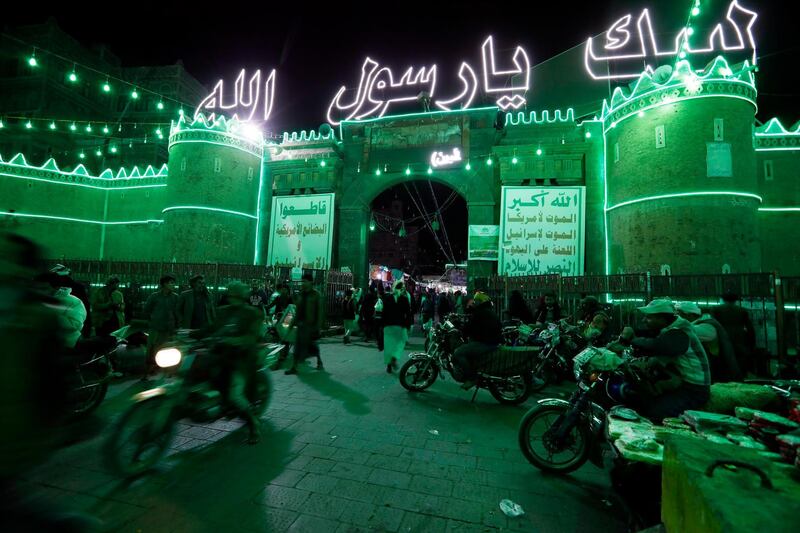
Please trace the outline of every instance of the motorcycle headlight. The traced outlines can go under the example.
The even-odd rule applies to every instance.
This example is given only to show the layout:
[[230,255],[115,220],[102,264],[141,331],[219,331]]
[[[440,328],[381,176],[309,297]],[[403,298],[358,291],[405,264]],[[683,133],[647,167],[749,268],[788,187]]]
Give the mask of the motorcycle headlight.
[[155,358],[156,364],[161,368],[167,368],[175,366],[180,363],[182,356],[180,351],[175,348],[165,348],[157,351]]

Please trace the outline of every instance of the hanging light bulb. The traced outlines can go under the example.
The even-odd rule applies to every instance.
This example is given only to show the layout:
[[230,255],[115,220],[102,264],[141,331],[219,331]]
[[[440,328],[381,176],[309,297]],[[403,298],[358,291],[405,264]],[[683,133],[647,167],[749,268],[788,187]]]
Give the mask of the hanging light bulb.
[[102,88],[103,92],[105,92],[107,93],[111,91],[111,87],[109,83],[108,78],[103,85]]
[[55,122],[51,122],[49,126],[49,127],[51,130],[55,130],[56,129],[56,125]]
[[374,217],[371,217],[369,224],[369,227],[370,231],[374,231],[376,228],[376,223]]
[[541,148],[538,148],[536,151],[536,155],[539,156],[541,156],[543,152]]
[[98,149],[98,150],[95,151],[95,155],[98,157],[100,157],[102,155],[102,151]]
[[471,170],[471,164],[468,162],[465,167],[465,168],[467,171]]
[[375,174],[376,176],[380,176],[381,175],[381,171],[378,167],[378,169],[376,169]]
[[164,108],[164,106],[163,101],[159,101],[156,106],[158,110],[163,110]]
[[134,88],[131,92],[131,98],[133,99],[137,99],[139,98],[139,94],[137,90]]
[[490,157],[486,159],[486,162],[487,166],[491,166],[493,164],[492,159],[491,157]]
[[430,175],[432,175],[433,171],[433,169],[429,166],[427,170],[427,174]]
[[410,167],[407,167],[405,171],[405,175],[409,176],[411,174],[411,170]]
[[110,149],[111,152],[113,153],[117,153],[117,148],[116,146],[112,146]]
[[38,62],[35,55],[35,48],[31,56],[29,56],[28,61],[27,61],[30,67],[34,68],[38,66]]
[[84,152],[80,152],[78,155],[80,159],[84,159],[85,158],[85,154]]
[[512,164],[516,165],[518,162],[518,158],[515,156],[511,158],[513,159],[511,160]]
[[92,132],[92,128],[90,124],[87,124],[85,130],[87,133],[91,133]]
[[437,231],[440,229],[440,225],[438,219],[438,213],[434,215],[436,217],[431,224],[431,228],[435,231]]
[[320,160],[319,166],[322,167],[326,167],[326,163],[323,159],[321,162]]
[[109,129],[107,125],[105,125],[102,130],[104,134],[108,134],[109,133]]
[[73,83],[75,83],[78,81],[78,77],[74,69],[68,75],[68,80]]
[[5,126],[4,127],[4,123],[0,118],[0,129],[4,128]]
[[402,238],[406,237],[407,233],[404,223],[403,221],[401,224],[401,226],[398,232],[398,236]]
[[32,129],[32,124],[30,120],[28,120],[25,125],[26,129]]
[[69,127],[70,130],[72,131],[76,131],[77,129],[77,125],[73,122]]

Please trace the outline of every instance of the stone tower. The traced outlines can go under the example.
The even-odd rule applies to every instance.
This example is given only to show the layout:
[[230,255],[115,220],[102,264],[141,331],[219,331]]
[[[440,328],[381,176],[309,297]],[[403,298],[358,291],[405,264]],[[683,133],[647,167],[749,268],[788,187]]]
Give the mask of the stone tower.
[[167,197],[163,214],[164,224],[163,231],[164,257],[186,262],[213,262],[251,264],[259,260],[257,250],[261,247],[259,231],[264,184],[262,180],[263,140],[260,133],[237,121],[199,115],[193,120],[182,118],[171,127],[169,142],[169,168],[172,173],[168,178]]
[[747,62],[731,67],[723,58],[717,58],[698,75],[686,61],[679,61],[675,68],[663,67],[654,73],[645,73],[626,90],[616,89],[609,104],[604,103],[602,118],[606,137],[606,177],[607,269],[609,273],[649,271],[654,274],[669,272],[673,274],[737,272],[758,272],[762,266],[757,219],[760,199],[757,194],[756,159],[752,138],[756,92],[752,70]]

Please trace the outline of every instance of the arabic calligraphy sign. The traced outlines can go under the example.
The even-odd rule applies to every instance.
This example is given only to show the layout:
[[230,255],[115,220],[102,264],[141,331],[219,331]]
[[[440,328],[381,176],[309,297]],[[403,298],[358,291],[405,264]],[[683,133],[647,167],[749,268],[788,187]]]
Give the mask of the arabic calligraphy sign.
[[598,52],[593,38],[589,38],[586,44],[584,62],[587,71],[593,79],[621,79],[638,78],[643,70],[651,71],[660,58],[684,57],[693,55],[718,55],[724,52],[753,52],[749,58],[752,64],[756,63],[756,44],[752,29],[758,14],[741,6],[737,0],[733,0],[729,5],[724,21],[715,24],[706,37],[695,33],[694,27],[688,26],[680,30],[675,37],[673,45],[660,48],[651,20],[649,10],[643,9],[635,20],[633,14],[626,15],[612,24],[605,33],[605,42]]
[[509,276],[555,274],[570,276],[583,275],[585,215],[585,187],[502,187],[502,196],[499,253],[499,272]]
[[527,53],[521,46],[517,46],[512,54],[503,63],[514,67],[506,69],[498,69],[493,37],[489,36],[481,45],[482,73],[480,80],[474,68],[466,61],[461,63],[458,74],[462,88],[458,94],[440,97],[436,92],[438,69],[436,65],[417,67],[409,67],[397,77],[391,69],[368,57],[364,61],[357,86],[349,92],[355,93],[349,102],[342,101],[348,86],[341,86],[329,105],[327,119],[330,124],[337,125],[343,120],[355,120],[384,116],[392,105],[416,100],[424,93],[436,107],[442,110],[465,109],[471,106],[482,83],[483,93],[497,95],[496,104],[503,110],[521,108],[525,103],[524,93],[529,89],[531,65]]
[[[195,110],[195,118],[202,112],[225,112],[236,117],[242,122],[247,122],[253,120],[268,120],[274,104],[275,82],[276,70],[272,70],[265,80],[262,93],[261,71],[257,70],[250,79],[245,90],[246,69],[242,69],[235,82],[233,94],[228,98],[224,98],[224,79],[219,80],[210,94],[204,98]],[[256,114],[259,107],[263,107],[263,113]]]
[[334,193],[326,194],[279,196],[273,198],[268,251],[268,265],[313,269],[328,269],[330,264],[334,217]]
[[497,261],[499,244],[500,226],[496,225],[469,225],[468,238],[468,260],[476,260]]
[[436,168],[448,166],[462,161],[462,156],[460,148],[453,148],[451,153],[445,153],[441,151],[434,151],[431,156],[430,161],[432,167]]

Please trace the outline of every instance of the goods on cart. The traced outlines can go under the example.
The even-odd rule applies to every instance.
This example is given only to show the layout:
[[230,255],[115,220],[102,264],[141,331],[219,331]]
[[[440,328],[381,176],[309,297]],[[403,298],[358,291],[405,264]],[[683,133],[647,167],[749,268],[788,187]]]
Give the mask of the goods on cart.
[[734,416],[700,411],[689,410],[684,412],[682,417],[696,432],[705,434],[716,433],[725,434],[731,432],[737,432],[744,433],[747,428],[747,424]]
[[724,414],[733,414],[736,407],[745,407],[753,409],[770,409],[779,405],[779,394],[769,386],[753,384],[731,382],[733,383],[716,383],[711,386],[709,402],[703,407],[703,411]]

